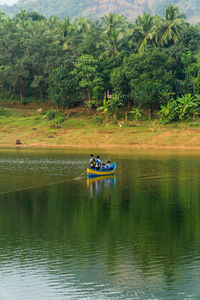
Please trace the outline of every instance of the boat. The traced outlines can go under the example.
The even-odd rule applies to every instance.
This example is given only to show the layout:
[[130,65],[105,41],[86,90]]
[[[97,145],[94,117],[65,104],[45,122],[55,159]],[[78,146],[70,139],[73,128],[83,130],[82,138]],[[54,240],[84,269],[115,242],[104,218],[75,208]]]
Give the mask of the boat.
[[112,169],[110,170],[96,170],[91,168],[87,168],[87,173],[89,177],[105,176],[107,176],[114,175],[116,168],[116,164],[114,163],[111,165]]

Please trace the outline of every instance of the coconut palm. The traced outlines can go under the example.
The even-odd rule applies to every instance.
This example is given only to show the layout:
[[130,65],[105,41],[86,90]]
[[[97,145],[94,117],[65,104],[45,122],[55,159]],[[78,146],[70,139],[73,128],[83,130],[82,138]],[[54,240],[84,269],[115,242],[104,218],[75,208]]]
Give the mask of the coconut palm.
[[157,25],[157,30],[159,42],[161,46],[173,44],[177,42],[182,33],[183,29],[183,28],[186,24],[185,22],[185,18],[186,18],[184,14],[180,14],[179,11],[178,7],[175,6],[171,4],[167,7],[165,18],[159,18],[159,21]]
[[139,41],[137,45],[137,51],[139,55],[143,53],[145,46],[149,43],[153,43],[153,40],[155,36],[154,27],[154,17],[149,14],[145,13],[141,16],[138,16],[136,20],[135,25],[131,30],[130,28],[130,34],[131,38],[130,41],[130,45],[132,44],[133,40],[137,39],[137,41]]
[[105,34],[109,35],[110,32],[112,32],[112,30],[117,28],[121,30],[123,29],[124,25],[126,25],[127,21],[125,17],[123,16],[118,15],[113,13],[109,13],[107,16],[103,16],[102,20],[105,27],[103,34]]
[[102,44],[103,48],[103,51],[99,58],[101,59],[104,57],[112,57],[112,58],[120,54],[120,47],[121,49],[124,41],[124,37],[122,32],[120,32],[116,29],[111,29],[113,30],[109,33],[109,37],[107,37],[103,40]]
[[128,37],[126,31],[127,25],[127,21],[125,17],[110,13],[109,15],[103,17],[102,20],[105,27],[102,33],[101,38],[101,42],[102,54],[100,55],[100,59],[106,56],[111,57],[113,57],[119,55],[121,49],[125,42]]
[[54,29],[55,34],[54,39],[55,39],[55,43],[57,43],[61,45],[63,50],[71,50],[73,53],[73,45],[72,38],[74,35],[74,30],[75,32],[74,26],[69,18],[59,21],[56,25]]

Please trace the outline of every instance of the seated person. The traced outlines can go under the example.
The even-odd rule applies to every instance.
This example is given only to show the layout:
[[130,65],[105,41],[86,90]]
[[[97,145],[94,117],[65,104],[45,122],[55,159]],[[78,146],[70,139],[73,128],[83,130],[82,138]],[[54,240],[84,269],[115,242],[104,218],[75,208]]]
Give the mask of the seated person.
[[100,169],[101,165],[101,161],[99,157],[100,156],[97,156],[95,169],[98,170]]
[[107,161],[106,168],[107,171],[112,170],[112,164],[111,166],[110,161]]
[[106,169],[105,163],[102,163],[101,170],[103,171],[107,170]]
[[93,169],[95,169],[96,161],[96,159],[95,159],[93,154],[91,154],[90,157],[90,167]]

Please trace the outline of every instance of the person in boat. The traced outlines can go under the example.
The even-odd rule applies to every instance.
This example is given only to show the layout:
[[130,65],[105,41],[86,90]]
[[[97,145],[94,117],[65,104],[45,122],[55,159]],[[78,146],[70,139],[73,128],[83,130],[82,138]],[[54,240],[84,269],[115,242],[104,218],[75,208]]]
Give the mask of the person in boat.
[[97,156],[96,161],[96,168],[95,166],[96,170],[99,170],[101,167],[101,161],[99,156]]
[[112,170],[112,165],[111,167],[110,161],[107,161],[106,168],[107,171]]
[[103,171],[107,170],[106,169],[105,163],[102,163],[101,170]]
[[95,169],[96,163],[96,159],[95,159],[93,154],[90,154],[90,167],[93,169]]

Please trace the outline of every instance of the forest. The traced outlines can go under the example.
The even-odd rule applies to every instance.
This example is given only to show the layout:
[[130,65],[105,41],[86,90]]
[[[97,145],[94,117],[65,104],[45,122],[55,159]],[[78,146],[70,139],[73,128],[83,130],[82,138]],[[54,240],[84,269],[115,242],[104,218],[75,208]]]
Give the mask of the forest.
[[192,119],[199,115],[200,95],[200,55],[199,51],[200,37],[200,24],[194,25],[187,23],[185,15],[181,13],[177,6],[169,5],[166,9],[164,17],[158,15],[154,16],[146,13],[138,17],[133,23],[124,16],[110,13],[98,20],[92,20],[82,17],[73,20],[68,18],[62,20],[53,16],[48,19],[38,13],[21,10],[13,19],[0,12],[0,95],[1,101],[20,101],[23,105],[30,101],[42,101],[51,102],[54,107],[70,107],[83,106],[89,110],[101,111],[106,114],[111,112],[116,119],[118,108],[127,107],[138,119],[144,110],[148,110],[151,115],[157,113],[163,122],[172,122],[177,120]]

